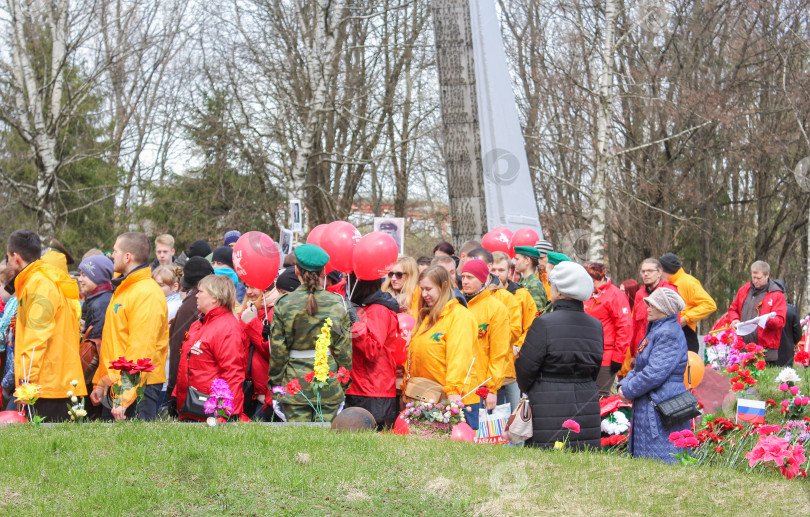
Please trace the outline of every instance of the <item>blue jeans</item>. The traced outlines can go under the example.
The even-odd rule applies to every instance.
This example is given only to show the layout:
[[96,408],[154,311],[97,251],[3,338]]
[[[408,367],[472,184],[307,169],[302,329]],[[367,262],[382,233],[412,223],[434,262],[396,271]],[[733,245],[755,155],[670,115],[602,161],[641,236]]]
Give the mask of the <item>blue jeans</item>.
[[[483,408],[483,404],[479,401],[480,402],[470,405],[465,408],[465,418],[468,425],[474,430],[478,430],[479,422],[479,410]],[[467,411],[468,408],[471,411]]]
[[503,385],[497,394],[497,404],[500,405],[506,403],[510,403],[510,411],[514,411],[516,409],[520,399],[520,390],[517,382],[506,385]]

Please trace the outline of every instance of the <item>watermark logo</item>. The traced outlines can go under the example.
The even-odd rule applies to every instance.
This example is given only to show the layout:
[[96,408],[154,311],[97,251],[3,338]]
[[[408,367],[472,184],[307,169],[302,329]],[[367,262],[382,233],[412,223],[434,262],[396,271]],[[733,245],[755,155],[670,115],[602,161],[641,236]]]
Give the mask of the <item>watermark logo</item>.
[[670,15],[665,0],[642,0],[638,7],[639,24],[644,30],[654,34],[662,34],[669,25]]
[[587,262],[589,253],[591,233],[587,230],[583,229],[574,229],[563,236],[560,242],[560,251],[576,262]]
[[516,181],[519,175],[520,166],[518,158],[511,152],[504,149],[496,148],[487,152],[482,159],[482,163],[485,176],[494,183],[500,185],[510,185]]

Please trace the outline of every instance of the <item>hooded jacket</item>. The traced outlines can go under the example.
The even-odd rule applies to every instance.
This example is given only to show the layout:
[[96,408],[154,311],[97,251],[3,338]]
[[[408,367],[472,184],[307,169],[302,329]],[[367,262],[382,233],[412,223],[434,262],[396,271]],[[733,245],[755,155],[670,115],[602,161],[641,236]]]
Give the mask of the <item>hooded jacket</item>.
[[623,363],[632,337],[632,322],[628,298],[623,292],[608,280],[602,287],[598,288],[593,296],[583,304],[585,313],[594,317],[602,322],[604,334],[604,352],[602,358],[602,366],[609,366],[612,362]]
[[128,274],[113,280],[113,285],[117,287],[110,301],[106,312],[99,359],[99,366],[93,379],[94,388],[109,373],[108,364],[122,356],[131,361],[149,357],[156,368],[146,375],[146,385],[166,383],[166,373],[165,362],[167,357],[169,333],[167,304],[165,294],[151,276],[151,270],[146,263]]
[[[182,408],[190,385],[203,393],[210,394],[211,383],[219,377],[227,382],[234,399],[233,415],[238,415],[243,412],[244,396],[242,389],[242,383],[245,379],[247,363],[247,339],[240,323],[234,315],[225,308],[219,306],[212,309],[199,320],[192,324],[181,350],[177,381],[173,394],[177,399],[178,410]],[[183,417],[197,420],[198,418],[181,413]],[[200,353],[191,353],[193,348]]]
[[[768,349],[778,349],[780,344],[783,329],[785,325],[787,305],[782,288],[775,282],[769,279],[765,297],[756,309],[757,317],[774,311],[777,315],[768,319],[764,328],[757,326],[757,344]],[[738,291],[728,311],[728,316],[732,321],[741,319],[742,306],[752,286],[752,282],[746,282]]]
[[[425,377],[441,384],[446,395],[464,395],[470,386],[469,378],[465,384],[466,377],[473,359],[473,344],[477,334],[477,325],[473,316],[468,309],[460,305],[457,298],[451,298],[444,307],[437,322],[428,330],[421,325],[417,332],[412,333],[408,356],[409,365],[406,369],[406,378],[402,387],[403,393],[409,377]],[[474,393],[471,397],[478,398]]]
[[[15,338],[15,386],[19,386],[22,380],[41,385],[41,398],[67,398],[67,390],[72,390],[76,396],[86,396],[86,391],[79,353],[80,336],[78,318],[75,308],[79,295],[78,286],[63,270],[38,260],[31,263],[17,275],[14,286],[19,305]],[[79,380],[79,385],[73,389],[70,384],[72,380]]]
[[346,392],[347,395],[370,397],[396,397],[396,366],[394,355],[396,348],[402,346],[402,339],[399,334],[399,324],[397,316],[399,304],[390,293],[378,291],[363,300],[357,312],[359,320],[352,325],[352,368],[351,375],[352,383]]
[[475,319],[477,328],[474,350],[475,360],[470,386],[470,390],[482,383],[492,393],[497,393],[504,381],[510,360],[511,350],[511,334],[510,325],[505,306],[496,298],[491,290],[486,289],[468,300],[468,309]]
[[696,330],[697,323],[715,312],[717,308],[715,301],[712,298],[705,290],[697,279],[680,268],[677,272],[670,277],[668,281],[677,287],[678,292],[685,302],[686,308],[680,313],[679,318],[680,322],[685,319],[687,324],[692,330]]

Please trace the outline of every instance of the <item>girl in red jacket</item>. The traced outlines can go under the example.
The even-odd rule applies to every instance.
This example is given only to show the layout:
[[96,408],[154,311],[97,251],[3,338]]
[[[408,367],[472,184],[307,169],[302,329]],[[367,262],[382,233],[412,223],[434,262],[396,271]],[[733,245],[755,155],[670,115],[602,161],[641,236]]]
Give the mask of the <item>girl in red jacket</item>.
[[352,327],[352,368],[351,375],[352,383],[346,392],[345,407],[361,407],[369,411],[375,418],[378,431],[392,427],[398,414],[396,391],[396,364],[394,358],[395,348],[403,344],[399,334],[399,325],[397,316],[400,306],[396,299],[389,293],[381,291],[381,280],[359,280],[352,274],[349,281],[353,288],[350,300],[357,313],[357,320]]
[[268,397],[268,377],[270,348],[267,336],[269,336],[274,304],[279,295],[275,288],[275,282],[265,291],[246,285],[246,302],[245,307],[240,316],[241,323],[248,340],[248,357],[250,374],[254,387],[253,401],[245,400],[245,413],[250,417],[257,420],[264,420],[264,410],[271,401],[271,397]]

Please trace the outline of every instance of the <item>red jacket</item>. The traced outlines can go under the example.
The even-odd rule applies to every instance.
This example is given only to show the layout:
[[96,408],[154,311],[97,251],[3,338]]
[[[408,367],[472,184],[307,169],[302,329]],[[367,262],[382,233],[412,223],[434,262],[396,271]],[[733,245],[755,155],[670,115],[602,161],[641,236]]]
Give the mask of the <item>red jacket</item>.
[[[646,290],[646,286],[642,285],[636,293],[634,301],[632,319],[633,317],[633,332],[630,344],[630,351],[633,358],[637,355],[638,346],[644,338],[646,334],[648,326],[647,315],[648,317],[648,307],[644,300],[649,295]],[[654,290],[660,288],[669,288],[678,293],[677,287],[661,279]]]
[[585,312],[601,321],[603,326],[604,342],[604,350],[602,360],[602,366],[609,366],[611,362],[623,363],[632,337],[632,322],[629,303],[626,294],[616,287],[608,280],[606,284],[599,288],[591,298],[584,303]]
[[[234,415],[242,414],[243,408],[243,400],[242,383],[245,378],[247,358],[247,338],[240,323],[234,315],[222,307],[217,307],[206,313],[202,321],[194,321],[188,332],[188,336],[182,345],[176,385],[172,394],[177,398],[178,410],[183,407],[189,384],[203,393],[209,393],[212,381],[220,377],[226,381],[234,397]],[[198,420],[198,418],[181,413],[181,417]],[[189,366],[189,353],[192,348],[202,353],[191,353]]]
[[369,397],[396,397],[396,364],[394,358],[394,352],[399,343],[399,321],[395,312],[384,305],[373,303],[357,310],[359,320],[352,326],[352,365],[351,376],[352,382],[345,394]]
[[[269,343],[262,335],[265,316],[265,311],[264,307],[257,306],[258,312],[258,316],[252,320],[247,324],[242,323],[242,327],[247,337],[247,345],[246,357],[249,357],[249,348],[251,344],[254,346],[254,351],[251,368],[251,375],[254,385],[254,399],[259,395],[268,395],[268,379],[270,347]],[[272,324],[273,305],[268,308],[266,319]],[[270,403],[266,399],[265,403]]]
[[[786,319],[786,300],[782,291],[775,283],[769,280],[768,291],[760,304],[756,309],[757,316],[773,312],[777,315],[767,320],[765,328],[757,327],[757,344],[769,349],[778,349],[780,344],[782,332]],[[738,291],[726,315],[733,321],[742,319],[740,315],[744,301],[751,288],[751,282],[747,282]]]

